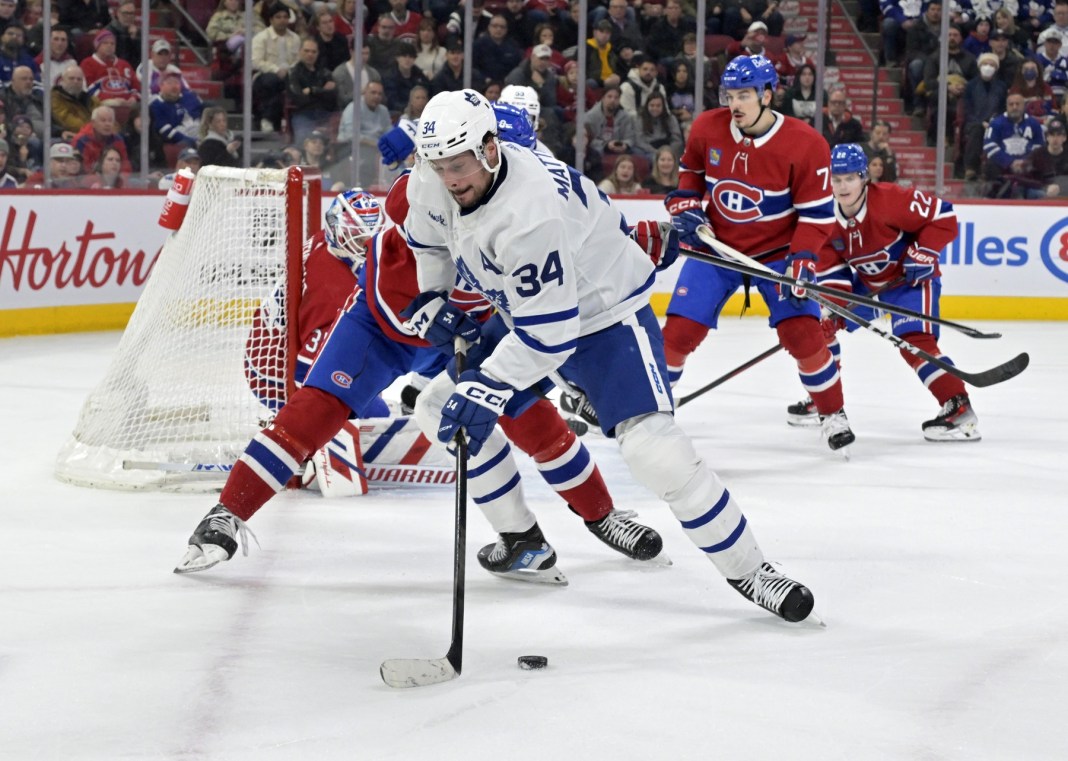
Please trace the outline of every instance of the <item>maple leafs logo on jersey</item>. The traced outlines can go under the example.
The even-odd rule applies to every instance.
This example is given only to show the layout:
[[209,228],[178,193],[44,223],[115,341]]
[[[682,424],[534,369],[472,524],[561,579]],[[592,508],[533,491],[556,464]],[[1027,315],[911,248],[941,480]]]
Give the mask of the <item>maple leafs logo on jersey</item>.
[[473,288],[480,293],[496,307],[503,312],[510,313],[509,305],[507,295],[502,291],[484,287],[479,281],[468,263],[461,256],[456,262],[457,271],[460,277],[465,281]]
[[762,214],[761,205],[764,199],[764,192],[760,189],[733,179],[725,179],[716,183],[712,190],[711,196],[716,207],[720,214],[729,221],[737,223],[746,223],[755,221],[761,218]]

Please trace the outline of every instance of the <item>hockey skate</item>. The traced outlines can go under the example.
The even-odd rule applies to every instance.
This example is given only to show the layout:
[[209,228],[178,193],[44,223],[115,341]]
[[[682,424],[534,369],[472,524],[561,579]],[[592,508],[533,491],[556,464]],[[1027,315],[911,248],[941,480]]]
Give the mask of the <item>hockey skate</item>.
[[559,399],[559,405],[562,411],[571,418],[568,422],[570,427],[581,436],[585,431],[580,432],[571,423],[576,420],[580,420],[587,426],[596,430],[600,429],[599,419],[596,412],[584,394],[572,395],[562,390]]
[[754,603],[789,622],[794,623],[802,621],[809,617],[814,607],[814,597],[808,588],[782,574],[767,562],[763,562],[757,570],[742,579],[728,579],[728,583],[741,594]]
[[787,421],[788,425],[799,427],[812,427],[820,425],[819,415],[811,396],[806,398],[787,407],[788,416]]
[[555,566],[557,558],[555,551],[546,541],[536,522],[530,529],[521,533],[502,533],[495,544],[487,545],[478,552],[478,559],[483,568],[495,575],[504,578],[535,583],[563,585],[569,584],[566,578]]
[[663,540],[656,531],[633,520],[638,515],[633,511],[622,511],[613,509],[601,520],[584,522],[589,531],[608,546],[632,559],[643,561],[655,561],[659,565],[671,565],[671,561],[663,552]]
[[981,441],[981,435],[977,427],[978,420],[972,408],[969,397],[965,394],[958,394],[947,401],[936,418],[926,421],[921,425],[925,440],[938,442],[947,441]]
[[259,543],[243,521],[235,516],[219,503],[202,520],[189,540],[187,551],[173,571],[178,574],[196,572],[210,569],[219,563],[231,559],[236,552],[240,543],[244,556],[248,554],[247,542],[249,536]]
[[850,427],[844,409],[830,415],[820,416],[821,434],[826,441],[830,449],[841,454],[848,459],[849,455],[848,447],[855,441],[855,436]]

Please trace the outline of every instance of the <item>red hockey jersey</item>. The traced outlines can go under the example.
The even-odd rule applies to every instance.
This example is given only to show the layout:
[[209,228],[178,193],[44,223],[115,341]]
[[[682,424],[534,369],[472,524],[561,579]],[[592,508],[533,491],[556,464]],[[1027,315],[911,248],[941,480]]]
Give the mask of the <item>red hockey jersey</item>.
[[[902,271],[900,260],[904,252],[913,244],[938,256],[958,235],[957,219],[951,203],[918,189],[907,189],[891,184],[875,184],[868,187],[866,200],[857,214],[851,219],[845,218],[836,204],[836,222],[833,232],[819,254],[818,273],[820,282],[849,289],[851,281],[850,267],[855,270],[864,284],[873,290],[901,275]],[[940,274],[936,264],[935,277]]]
[[775,124],[762,137],[750,138],[734,126],[729,109],[722,108],[702,113],[694,123],[681,160],[679,188],[709,195],[705,210],[716,236],[732,247],[764,261],[779,259],[792,251],[819,251],[831,230],[834,219],[829,177],[830,152],[826,141],[804,122],[775,113]]

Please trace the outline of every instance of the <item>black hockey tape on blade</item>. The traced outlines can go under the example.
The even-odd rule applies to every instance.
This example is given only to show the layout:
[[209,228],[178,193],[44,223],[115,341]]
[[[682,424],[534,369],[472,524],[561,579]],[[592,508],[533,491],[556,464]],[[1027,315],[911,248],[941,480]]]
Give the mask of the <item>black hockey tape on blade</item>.
[[518,657],[518,664],[521,669],[530,670],[543,669],[547,667],[548,663],[547,657],[538,655],[527,655]]

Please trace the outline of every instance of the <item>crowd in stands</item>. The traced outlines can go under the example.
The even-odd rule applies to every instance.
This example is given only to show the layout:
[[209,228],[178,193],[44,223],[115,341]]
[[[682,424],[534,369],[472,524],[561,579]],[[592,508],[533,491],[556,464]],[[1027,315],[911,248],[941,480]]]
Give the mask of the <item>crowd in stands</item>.
[[[761,53],[772,59],[781,77],[775,108],[812,124],[819,111],[827,143],[860,142],[868,153],[873,181],[901,180],[886,121],[865,126],[849,109],[849,94],[840,82],[816,93],[816,62],[807,55],[805,34],[783,35],[785,20],[776,0],[710,0],[707,19],[699,24],[692,0],[590,0],[587,40],[578,40],[580,3],[559,0],[365,0],[361,79],[357,84],[351,56],[356,0],[260,0],[254,7],[251,39],[246,40],[243,0],[221,0],[204,25],[213,79],[223,83],[224,102],[240,103],[244,46],[250,45],[254,130],[283,137],[284,148],[259,159],[260,166],[311,165],[321,167],[329,184],[381,187],[394,175],[380,163],[376,141],[402,118],[417,120],[429,97],[463,87],[463,2],[471,2],[476,35],[472,50],[472,85],[493,101],[508,84],[534,88],[541,105],[535,130],[542,145],[567,162],[575,159],[579,56],[584,55],[586,69],[585,170],[609,194],[665,193],[677,184],[679,158],[696,110],[718,107],[718,75],[731,57]],[[167,186],[178,168],[210,165],[241,166],[242,146],[221,103],[203,102],[178,66],[174,37],[151,39],[149,59],[142,61],[138,3],[128,0],[55,0],[50,37],[44,40],[40,0],[0,0],[0,188],[41,187],[46,159],[52,187],[127,188],[141,176],[141,143],[148,142],[150,186]],[[938,51],[942,4],[937,0],[861,0],[859,26],[882,34],[881,63],[903,70],[902,96],[916,117],[926,119],[933,144],[939,98],[950,106],[949,134],[961,179],[979,181],[988,196],[1033,198],[1063,195],[1068,188],[1068,162],[1064,149],[1068,109],[1068,0],[1039,0],[1011,5],[1001,0],[956,0],[951,6],[948,76],[939,78]],[[706,53],[703,79],[695,89],[698,35],[722,35],[728,43]],[[140,122],[141,81],[147,77],[151,94],[149,125]],[[354,173],[350,165],[353,139],[360,143],[361,164]],[[50,62],[51,82],[41,83],[45,55]],[[51,125],[44,123],[44,97],[51,99]]]

